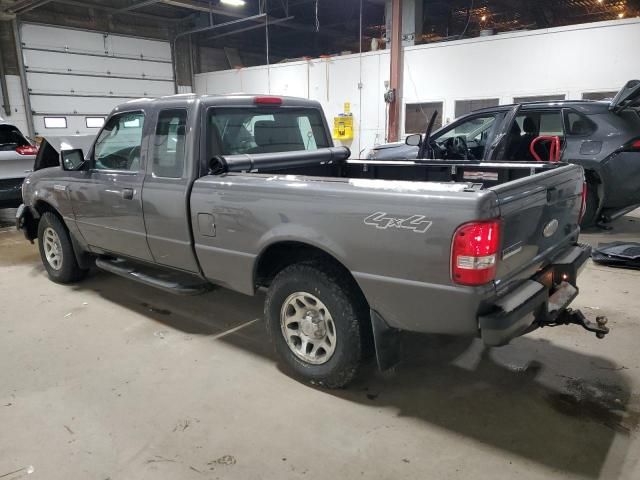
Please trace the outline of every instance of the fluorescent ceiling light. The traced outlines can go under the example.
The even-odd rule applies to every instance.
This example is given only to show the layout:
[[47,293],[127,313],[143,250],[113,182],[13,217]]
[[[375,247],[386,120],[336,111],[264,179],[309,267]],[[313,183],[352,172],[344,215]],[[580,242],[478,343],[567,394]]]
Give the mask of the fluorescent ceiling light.
[[222,4],[224,4],[237,7],[242,6],[243,6],[247,3],[246,2],[245,0],[220,0]]

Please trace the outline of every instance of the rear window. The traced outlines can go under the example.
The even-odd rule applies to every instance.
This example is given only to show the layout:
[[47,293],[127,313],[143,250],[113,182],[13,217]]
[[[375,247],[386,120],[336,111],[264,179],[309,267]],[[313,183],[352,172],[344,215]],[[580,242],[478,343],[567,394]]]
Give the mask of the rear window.
[[221,145],[218,149],[223,155],[267,153],[292,151],[311,150],[329,147],[329,141],[321,114],[318,110],[306,108],[266,107],[253,108],[237,107],[235,108],[217,108],[210,110],[208,121],[208,134],[214,145]]
[[0,125],[0,151],[4,151],[13,150],[20,146],[26,146],[30,144],[15,126],[9,125]]

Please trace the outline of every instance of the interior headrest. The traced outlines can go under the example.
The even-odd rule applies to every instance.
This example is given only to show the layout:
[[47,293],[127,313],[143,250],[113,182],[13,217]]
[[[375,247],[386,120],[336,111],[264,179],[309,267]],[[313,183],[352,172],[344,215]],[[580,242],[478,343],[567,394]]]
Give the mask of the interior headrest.
[[523,122],[523,129],[526,134],[537,134],[537,126],[534,120],[530,117],[526,117]]
[[254,127],[254,137],[255,143],[259,146],[269,145],[272,141],[271,142],[273,131],[276,130],[275,125],[275,121],[271,120],[261,120],[255,122]]

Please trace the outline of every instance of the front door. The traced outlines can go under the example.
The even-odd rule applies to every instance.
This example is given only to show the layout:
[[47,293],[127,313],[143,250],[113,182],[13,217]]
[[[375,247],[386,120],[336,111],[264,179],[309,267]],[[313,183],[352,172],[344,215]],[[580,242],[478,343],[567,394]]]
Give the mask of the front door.
[[91,164],[89,170],[83,173],[83,177],[70,185],[70,195],[78,227],[87,243],[95,249],[108,251],[143,260],[153,260],[147,243],[142,204],[142,187],[144,179],[144,155],[146,150],[143,146],[145,117],[142,111],[120,113],[111,117],[99,134],[90,157]]

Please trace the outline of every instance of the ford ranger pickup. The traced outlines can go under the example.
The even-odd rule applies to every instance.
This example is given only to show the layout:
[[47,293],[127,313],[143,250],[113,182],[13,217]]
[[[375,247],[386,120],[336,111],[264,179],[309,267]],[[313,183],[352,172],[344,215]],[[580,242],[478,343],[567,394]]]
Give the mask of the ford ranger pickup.
[[[37,239],[43,263],[51,280],[61,283],[79,282],[92,266],[177,294],[198,294],[218,285],[249,295],[266,289],[265,320],[279,357],[291,370],[308,381],[328,387],[342,387],[352,381],[368,352],[374,352],[382,369],[398,362],[398,331],[480,337],[488,346],[499,346],[538,327],[577,324],[603,338],[608,331],[603,317],[594,322],[567,307],[578,293],[577,276],[590,254],[590,247],[578,244],[579,224],[585,205],[584,174],[581,166],[547,162],[449,161],[438,162],[353,160],[347,147],[334,147],[321,106],[315,101],[285,97],[236,95],[226,96],[181,95],[132,101],[115,108],[89,150],[64,149],[53,162],[39,159],[40,168],[25,179],[17,223],[31,242]],[[496,120],[507,133],[517,111],[504,111]],[[489,148],[499,152],[506,138],[499,136]]]

